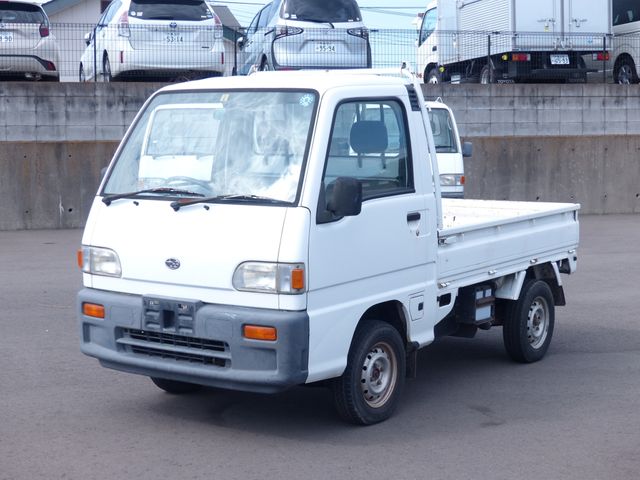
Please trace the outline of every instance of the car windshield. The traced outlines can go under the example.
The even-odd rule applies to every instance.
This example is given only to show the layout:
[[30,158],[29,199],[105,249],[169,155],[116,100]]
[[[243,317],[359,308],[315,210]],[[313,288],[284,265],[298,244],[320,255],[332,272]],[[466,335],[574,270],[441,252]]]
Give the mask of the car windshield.
[[226,91],[222,92],[192,92],[159,94],[147,107],[136,123],[117,157],[115,165],[101,195],[112,195],[156,189],[164,196],[171,196],[165,188],[182,189],[205,197],[252,197],[257,201],[269,199],[284,202],[294,202],[298,195],[303,163],[306,156],[317,96],[313,91]]
[[41,10],[38,6],[29,4],[9,2],[0,2],[0,23],[35,23],[39,24],[44,22],[44,16]]
[[213,18],[213,14],[203,0],[133,0],[130,5],[129,12],[130,17],[146,20],[167,20],[198,21],[205,20]]
[[435,144],[437,153],[457,153],[458,150],[451,118],[448,111],[446,109],[438,108],[429,109],[429,116]]
[[283,5],[281,14],[282,18],[294,20],[334,23],[347,22],[357,22],[361,21],[361,16],[359,8],[355,0],[287,0]]

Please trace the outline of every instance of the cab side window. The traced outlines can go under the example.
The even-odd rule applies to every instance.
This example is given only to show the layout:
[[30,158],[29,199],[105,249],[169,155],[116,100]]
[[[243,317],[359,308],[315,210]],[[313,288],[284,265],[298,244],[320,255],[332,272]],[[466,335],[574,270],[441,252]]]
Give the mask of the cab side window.
[[395,100],[363,100],[354,102],[347,102],[339,105],[335,115],[323,179],[324,194],[328,194],[336,177],[355,177],[363,186],[363,200],[406,193],[414,190],[405,111],[401,103]]

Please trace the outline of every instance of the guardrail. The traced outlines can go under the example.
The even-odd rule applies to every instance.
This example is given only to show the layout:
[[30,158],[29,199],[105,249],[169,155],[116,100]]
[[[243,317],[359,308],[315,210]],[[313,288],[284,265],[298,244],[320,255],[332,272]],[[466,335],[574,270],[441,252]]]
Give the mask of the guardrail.
[[[560,35],[555,33],[489,32],[436,32],[420,40],[415,30],[315,28],[309,29],[275,28],[259,31],[175,27],[165,24],[134,26],[79,24],[52,24],[47,31],[35,29],[28,35],[21,34],[19,25],[6,24],[0,30],[0,77],[19,79],[29,78],[68,81],[104,81],[121,80],[176,81],[208,76],[242,74],[256,69],[345,68],[397,66],[407,61],[425,81],[497,83],[502,82],[566,81],[570,82],[605,81],[615,65],[611,53],[617,37],[600,34]],[[628,36],[623,39],[640,53],[640,36]],[[57,44],[57,53],[35,46],[45,41]]]

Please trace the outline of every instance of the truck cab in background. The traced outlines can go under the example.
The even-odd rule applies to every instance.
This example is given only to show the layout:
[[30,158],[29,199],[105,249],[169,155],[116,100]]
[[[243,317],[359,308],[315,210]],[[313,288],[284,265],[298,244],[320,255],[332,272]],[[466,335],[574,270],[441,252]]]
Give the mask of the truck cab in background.
[[465,181],[464,168],[464,159],[472,156],[472,142],[461,142],[457,125],[454,115],[451,109],[439,99],[435,101],[429,101],[425,103],[434,139],[438,164],[441,192],[442,198],[463,198]]
[[427,83],[450,82],[507,83],[535,80],[584,83],[591,69],[586,67],[584,55],[601,53],[605,47],[605,36],[610,30],[610,8],[608,2],[600,0],[542,0],[535,2],[528,0],[437,0],[429,3],[422,17],[417,44],[418,64],[417,73]]

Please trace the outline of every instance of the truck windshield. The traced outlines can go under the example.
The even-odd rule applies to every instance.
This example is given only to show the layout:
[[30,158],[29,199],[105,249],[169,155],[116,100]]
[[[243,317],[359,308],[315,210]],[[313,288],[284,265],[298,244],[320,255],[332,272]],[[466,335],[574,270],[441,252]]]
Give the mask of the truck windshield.
[[[266,200],[277,200],[281,202],[294,202],[297,197],[318,94],[310,91],[259,91],[242,91],[165,93],[156,96],[146,108],[127,137],[102,192],[103,196],[137,192],[155,196],[171,196],[171,188],[193,192],[194,196],[251,198],[258,202]],[[147,191],[156,189],[152,195]]]
[[456,138],[451,117],[446,109],[437,108],[429,109],[429,117],[437,153],[458,153],[458,148]]

